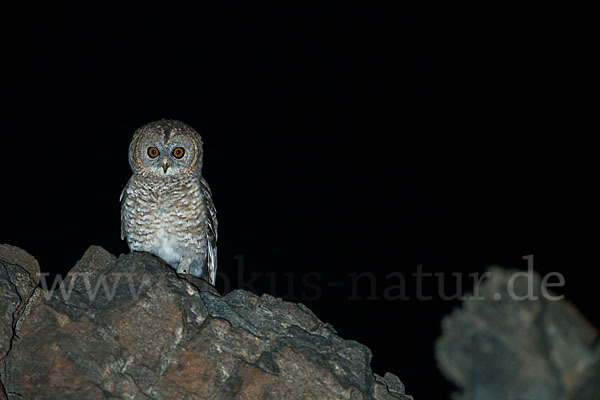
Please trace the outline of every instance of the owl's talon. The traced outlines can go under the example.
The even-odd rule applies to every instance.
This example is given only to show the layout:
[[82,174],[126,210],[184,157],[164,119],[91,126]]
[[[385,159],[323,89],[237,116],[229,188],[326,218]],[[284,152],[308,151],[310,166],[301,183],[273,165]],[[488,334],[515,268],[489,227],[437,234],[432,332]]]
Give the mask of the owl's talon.
[[178,266],[176,270],[177,273],[182,274],[188,274],[189,266],[189,265],[191,262],[190,258],[182,257]]

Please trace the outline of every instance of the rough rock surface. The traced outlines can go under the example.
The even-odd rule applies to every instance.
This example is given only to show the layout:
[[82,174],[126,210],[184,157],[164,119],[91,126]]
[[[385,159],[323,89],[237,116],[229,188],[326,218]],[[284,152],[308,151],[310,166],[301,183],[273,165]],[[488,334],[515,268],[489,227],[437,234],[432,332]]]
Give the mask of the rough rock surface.
[[158,258],[144,253],[136,253],[115,257],[99,247],[90,248],[65,279],[59,290],[47,293],[36,284],[37,263],[20,249],[0,246],[0,386],[0,399],[337,399],[409,399],[400,380],[392,374],[374,375],[370,369],[371,352],[358,342],[342,340],[330,325],[323,323],[306,306],[282,301],[268,295],[259,296],[243,291],[234,291],[222,297],[209,285],[198,279],[178,275]]
[[[443,334],[436,344],[436,355],[439,366],[446,377],[462,389],[463,393],[455,395],[454,399],[469,400],[596,400],[600,398],[600,349],[597,344],[598,332],[577,311],[571,304],[563,300],[549,300],[542,296],[540,278],[533,274],[533,294],[538,300],[514,300],[508,291],[510,277],[517,272],[493,268],[489,279],[479,286],[479,294],[487,300],[464,300],[462,309],[456,310],[442,321]],[[523,277],[514,280],[514,293],[524,297],[528,292],[528,281]]]
[[[4,359],[11,349],[15,336],[15,331],[21,322],[21,318],[35,289],[39,282],[39,266],[36,260],[26,252],[16,247],[5,245],[0,245],[0,360]],[[0,379],[0,400],[7,399],[6,389]],[[3,374],[3,366],[0,362],[0,378]]]

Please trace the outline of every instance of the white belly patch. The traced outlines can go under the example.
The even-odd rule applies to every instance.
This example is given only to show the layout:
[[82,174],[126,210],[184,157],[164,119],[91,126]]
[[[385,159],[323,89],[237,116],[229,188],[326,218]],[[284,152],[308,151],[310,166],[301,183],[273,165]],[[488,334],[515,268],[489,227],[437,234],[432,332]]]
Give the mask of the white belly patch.
[[161,229],[156,230],[153,236],[154,250],[160,258],[161,258],[171,265],[176,265],[179,263],[181,255],[180,251],[180,247],[173,235],[171,235],[163,228],[159,228]]

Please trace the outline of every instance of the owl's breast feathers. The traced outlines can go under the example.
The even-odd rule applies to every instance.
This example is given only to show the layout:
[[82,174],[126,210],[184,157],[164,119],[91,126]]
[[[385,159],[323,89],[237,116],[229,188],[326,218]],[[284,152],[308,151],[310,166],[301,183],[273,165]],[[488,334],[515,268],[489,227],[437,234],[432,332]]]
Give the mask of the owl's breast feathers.
[[122,238],[126,239],[131,251],[147,251],[162,258],[176,269],[182,257],[197,259],[206,269],[206,274],[213,284],[216,277],[216,253],[217,225],[216,212],[209,187],[205,180],[194,176],[160,179],[134,174],[121,194],[121,216]]

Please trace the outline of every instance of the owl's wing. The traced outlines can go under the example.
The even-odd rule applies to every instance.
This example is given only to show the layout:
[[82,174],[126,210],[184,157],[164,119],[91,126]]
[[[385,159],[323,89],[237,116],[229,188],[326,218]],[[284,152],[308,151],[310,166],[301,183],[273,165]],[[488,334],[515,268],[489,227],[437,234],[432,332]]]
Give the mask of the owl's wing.
[[125,214],[123,210],[125,203],[127,199],[128,191],[128,189],[130,185],[131,179],[130,179],[121,193],[119,201],[120,201],[121,205],[121,239],[124,240],[126,239],[125,226]]
[[205,208],[207,211],[206,220],[207,258],[206,263],[208,275],[211,284],[215,285],[217,266],[217,242],[218,234],[217,232],[218,224],[215,207],[212,198],[212,194],[208,185],[204,178],[200,177],[200,186]]

